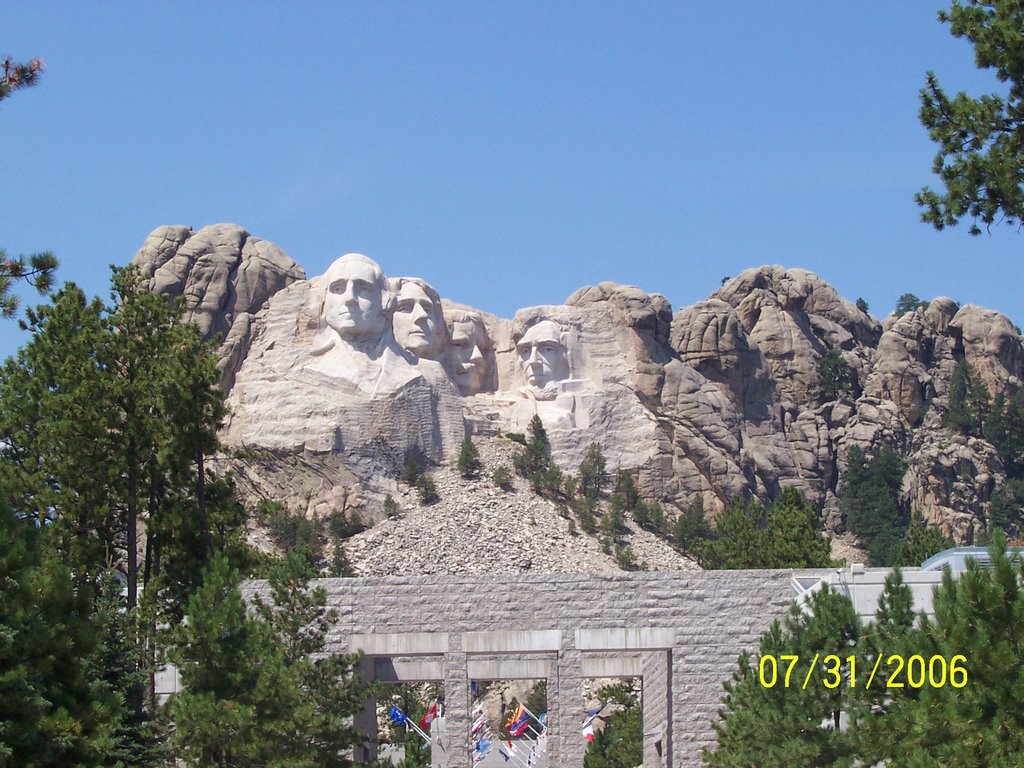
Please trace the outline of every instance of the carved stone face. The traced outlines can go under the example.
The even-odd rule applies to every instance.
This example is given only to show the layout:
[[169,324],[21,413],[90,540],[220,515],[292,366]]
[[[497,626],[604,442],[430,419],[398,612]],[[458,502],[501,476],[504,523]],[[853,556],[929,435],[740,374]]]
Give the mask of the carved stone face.
[[402,282],[397,296],[395,312],[392,321],[395,338],[402,347],[421,358],[436,359],[440,350],[440,329],[443,322],[440,306],[434,301],[423,287],[409,280]]
[[457,319],[449,323],[452,367],[459,390],[465,394],[471,394],[481,391],[487,371],[485,352],[491,344],[485,327],[479,316],[468,316],[464,319]]
[[569,370],[567,350],[562,340],[561,328],[553,321],[543,321],[531,327],[517,343],[517,349],[527,382],[532,387],[543,389],[547,384],[568,378]]
[[345,340],[356,342],[379,338],[386,327],[388,318],[384,310],[384,294],[385,286],[383,274],[378,266],[369,259],[358,254],[348,254],[335,261],[326,273],[327,290],[323,308],[324,322]]

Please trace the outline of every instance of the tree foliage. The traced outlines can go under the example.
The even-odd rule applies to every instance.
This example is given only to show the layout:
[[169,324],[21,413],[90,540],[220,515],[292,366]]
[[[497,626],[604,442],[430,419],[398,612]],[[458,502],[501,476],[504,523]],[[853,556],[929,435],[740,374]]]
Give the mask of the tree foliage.
[[590,743],[584,756],[584,768],[633,768],[641,763],[643,758],[643,735],[642,708],[627,684],[619,683],[600,688],[595,694],[606,708],[613,711],[607,716],[600,716],[604,723],[604,728],[595,731],[594,740]]
[[175,726],[173,741],[177,757],[187,765],[241,768],[288,765],[297,768],[327,768],[351,765],[343,754],[359,738],[348,719],[360,709],[367,695],[365,683],[352,671],[354,657],[334,654],[323,656],[327,634],[337,615],[327,608],[324,590],[307,588],[311,572],[301,558],[288,557],[271,572],[269,582],[270,602],[256,598],[254,611],[249,611],[239,589],[240,575],[224,557],[214,558],[201,587],[190,598],[187,608],[188,621],[176,627],[172,657],[180,669],[184,690],[173,696],[168,705]]
[[718,519],[713,537],[697,544],[694,548],[701,564],[706,569],[787,568],[826,567],[830,565],[830,543],[819,533],[818,516],[813,505],[806,501],[796,488],[786,488],[766,511],[757,500],[736,499]]
[[464,479],[471,479],[476,477],[479,473],[483,465],[479,457],[479,452],[470,437],[466,437],[461,443],[460,452],[457,463],[458,470]]
[[[15,281],[23,280],[41,294],[47,293],[52,286],[53,275],[58,265],[55,256],[50,252],[36,253],[26,257],[9,258],[5,250],[0,249],[0,316],[7,318],[14,316],[20,302],[18,297],[11,292]],[[17,63],[10,57],[4,57],[0,74],[0,102],[19,89],[30,87],[38,82],[43,70],[43,65],[41,59],[34,59],[27,63]]]
[[24,766],[99,765],[116,745],[121,709],[117,692],[97,678],[89,664],[99,645],[99,635],[92,623],[91,589],[76,586],[68,569],[43,548],[44,530],[14,514],[6,504],[0,504],[0,767],[17,768]]
[[805,688],[800,684],[805,668],[793,673],[801,679],[786,685],[780,680],[770,687],[763,685],[759,672],[759,659],[771,655],[779,665],[778,674],[784,675],[788,666],[780,656],[793,655],[806,660],[833,654],[845,659],[861,633],[860,622],[848,598],[826,586],[811,596],[808,613],[794,605],[784,622],[776,621],[762,637],[756,658],[744,651],[739,657],[737,670],[725,685],[721,722],[715,724],[718,744],[716,750],[704,750],[703,759],[708,768],[790,768],[794,766],[830,766],[848,768],[853,752],[852,736],[839,728],[840,713],[849,706],[849,688],[843,685],[830,689],[818,682]]
[[974,46],[975,62],[979,68],[992,70],[997,80],[1006,85],[1006,94],[993,93],[972,97],[962,91],[951,98],[943,89],[935,72],[929,72],[921,96],[920,120],[938,147],[932,168],[946,189],[937,192],[926,186],[914,197],[922,209],[922,220],[941,230],[967,217],[972,221],[969,231],[972,235],[980,234],[982,224],[988,229],[993,223],[1020,224],[1024,217],[1024,7],[1016,0],[954,0],[949,10],[941,10],[938,15],[940,22],[947,24],[952,35],[969,41]]
[[829,401],[851,392],[853,387],[853,370],[838,348],[832,347],[819,360],[817,368],[820,380],[820,390],[824,400]]
[[[196,326],[179,323],[180,305],[143,289],[137,273],[130,268],[113,270],[111,304],[89,299],[72,283],[57,292],[50,304],[28,311],[26,325],[33,337],[0,371],[0,484],[19,513],[54,526],[55,543],[82,579],[90,578],[112,565],[123,570],[128,579],[129,608],[134,604],[137,583],[159,592],[170,619],[180,618],[180,609],[213,551],[231,551],[243,557],[242,526],[245,512],[236,501],[230,481],[208,476],[205,459],[218,447],[216,432],[225,414],[213,346],[201,341]],[[147,536],[142,564],[139,559],[143,523]]]
[[869,457],[858,445],[852,445],[847,452],[847,468],[842,477],[839,491],[840,507],[845,517],[847,528],[858,536],[867,549],[870,563],[879,566],[889,565],[893,562],[896,547],[903,536],[907,524],[899,505],[899,495],[906,464],[889,445],[883,445],[873,450]]

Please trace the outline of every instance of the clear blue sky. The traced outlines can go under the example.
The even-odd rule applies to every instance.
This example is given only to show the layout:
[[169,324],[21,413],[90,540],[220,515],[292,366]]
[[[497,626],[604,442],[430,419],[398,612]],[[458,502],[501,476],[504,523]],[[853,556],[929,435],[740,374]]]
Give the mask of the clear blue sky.
[[[13,254],[52,249],[62,262],[59,277],[106,295],[108,263],[126,263],[150,231],[159,225],[234,222],[282,247],[313,276],[343,252],[364,251],[393,275],[422,275],[445,296],[508,317],[519,307],[560,302],[577,287],[606,279],[666,294],[675,308],[699,301],[746,267],[775,263],[814,270],[851,300],[862,296],[881,317],[903,292],[981,304],[1024,322],[1020,263],[1024,236],[1005,226],[974,239],[962,227],[940,233],[921,223],[912,194],[928,182],[934,148],[917,119],[918,93],[930,68],[949,90],[996,91],[996,79],[975,69],[970,43],[952,38],[935,17],[941,0],[674,2],[480,2],[287,3],[25,2],[8,4],[2,13],[0,55],[45,59],[47,69],[39,85],[0,103],[1,246]],[[16,349],[12,324],[4,324],[0,355]]]

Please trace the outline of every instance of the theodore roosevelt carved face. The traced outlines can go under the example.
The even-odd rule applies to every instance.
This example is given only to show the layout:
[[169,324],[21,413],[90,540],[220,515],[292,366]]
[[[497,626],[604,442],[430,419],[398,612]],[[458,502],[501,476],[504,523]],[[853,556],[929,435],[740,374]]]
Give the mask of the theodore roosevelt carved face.
[[395,278],[391,284],[396,302],[392,322],[395,339],[403,348],[421,358],[436,360],[440,356],[445,328],[440,299],[435,290],[423,281],[416,278]]
[[344,340],[354,344],[379,340],[387,327],[390,292],[382,270],[374,261],[360,254],[347,254],[334,262],[325,274],[326,292],[323,308],[324,322]]
[[488,368],[486,354],[492,345],[485,325],[479,314],[463,311],[455,311],[448,318],[448,325],[450,340],[450,367],[460,391],[464,394],[474,394],[481,391],[485,387]]
[[567,351],[560,326],[553,321],[545,320],[530,327],[517,343],[516,347],[527,383],[531,388],[542,389],[552,383],[569,378],[569,367]]

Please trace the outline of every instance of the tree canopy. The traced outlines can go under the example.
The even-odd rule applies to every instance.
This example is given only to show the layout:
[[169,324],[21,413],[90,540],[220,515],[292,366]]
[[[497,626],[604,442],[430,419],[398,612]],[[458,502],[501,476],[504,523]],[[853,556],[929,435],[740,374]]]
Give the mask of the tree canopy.
[[929,71],[925,87],[921,91],[920,119],[938,148],[932,168],[945,188],[939,192],[925,186],[914,198],[923,209],[922,220],[940,230],[957,224],[965,217],[971,219],[970,234],[980,234],[982,224],[988,229],[994,222],[1020,225],[1024,217],[1024,6],[1017,0],[954,0],[949,10],[940,10],[938,20],[948,25],[952,36],[967,39],[973,46],[978,68],[993,70],[997,80],[1008,85],[1006,94],[992,93],[974,97],[962,92],[950,97],[940,85],[937,74]]

